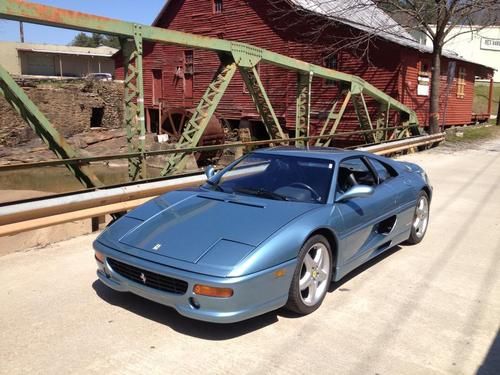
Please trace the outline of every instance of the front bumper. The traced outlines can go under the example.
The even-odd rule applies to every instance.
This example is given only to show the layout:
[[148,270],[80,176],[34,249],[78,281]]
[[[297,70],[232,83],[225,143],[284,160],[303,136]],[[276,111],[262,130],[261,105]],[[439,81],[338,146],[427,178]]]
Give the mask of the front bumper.
[[[296,264],[296,259],[257,273],[235,278],[225,278],[213,277],[177,269],[155,263],[125,254],[100,244],[95,248],[106,256],[104,264],[98,261],[97,277],[107,286],[117,291],[124,292],[129,292],[164,305],[172,307],[183,316],[199,320],[218,323],[230,323],[244,320],[279,308],[285,305],[288,298],[288,293],[291,281]],[[189,284],[186,293],[181,295],[167,292],[152,288],[127,278],[114,271],[107,259],[112,258],[124,263],[158,274],[182,280]],[[232,288],[234,292],[233,296],[229,298],[219,298],[197,295],[193,293],[194,284],[201,284],[224,288]],[[274,273],[278,270],[285,270],[284,276],[278,277]]]

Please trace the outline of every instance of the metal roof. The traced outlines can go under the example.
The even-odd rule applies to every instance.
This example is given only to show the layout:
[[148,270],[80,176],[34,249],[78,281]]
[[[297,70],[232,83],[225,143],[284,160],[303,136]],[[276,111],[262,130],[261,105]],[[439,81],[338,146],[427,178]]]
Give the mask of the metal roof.
[[[432,53],[432,47],[419,43],[398,23],[371,0],[287,0],[292,4],[305,10],[330,18],[335,21],[372,34],[397,44],[417,50],[424,53]],[[453,59],[480,65],[489,69],[494,68],[468,60],[454,52],[450,50],[443,50],[443,56]]]
[[13,42],[7,42],[7,43],[15,46],[18,51],[22,51],[43,53],[56,54],[74,55],[83,56],[106,57],[111,57],[119,50],[109,47],[105,46],[101,46],[96,48],[86,47],[81,47],[60,45],[44,44],[23,43]]
[[417,42],[406,30],[386,13],[369,0],[289,0],[295,5],[303,9],[319,14],[361,30],[367,32],[373,33],[384,38],[398,43],[404,40],[413,42]]

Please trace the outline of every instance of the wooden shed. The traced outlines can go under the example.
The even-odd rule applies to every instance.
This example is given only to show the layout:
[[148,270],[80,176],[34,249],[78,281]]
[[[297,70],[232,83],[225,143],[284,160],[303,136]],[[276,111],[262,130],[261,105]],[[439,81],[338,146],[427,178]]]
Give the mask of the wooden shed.
[[[416,111],[421,125],[427,126],[431,59],[429,47],[419,44],[389,16],[377,7],[355,11],[343,11],[350,0],[323,1],[321,7],[313,7],[308,0],[168,0],[154,22],[154,26],[230,40],[245,42],[302,60],[359,76]],[[157,43],[147,43],[144,52],[144,68],[145,102],[148,131],[159,132],[161,128],[171,130],[172,123],[184,121],[203,94],[219,64],[217,54]],[[463,125],[471,122],[475,77],[488,78],[494,71],[490,68],[470,62],[446,52],[442,60],[441,83],[441,105],[440,118],[443,125]],[[296,74],[270,65],[260,64],[258,69],[280,122],[293,135],[295,116]],[[250,126],[254,137],[266,138],[265,129],[259,125],[259,116],[241,78],[235,77],[217,110],[216,117],[229,127]],[[332,103],[340,91],[337,83],[315,78],[312,85],[311,126],[316,129],[327,115]],[[353,108],[348,108],[341,125],[343,132],[357,127]],[[361,35],[367,35],[368,51],[363,44],[340,49],[332,48]],[[117,62],[116,77],[123,77],[123,66]],[[367,105],[376,111],[375,102]]]

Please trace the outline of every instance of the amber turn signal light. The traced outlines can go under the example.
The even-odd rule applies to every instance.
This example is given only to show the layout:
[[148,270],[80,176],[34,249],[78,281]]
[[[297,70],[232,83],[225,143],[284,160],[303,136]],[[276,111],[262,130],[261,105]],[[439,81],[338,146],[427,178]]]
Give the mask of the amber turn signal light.
[[105,258],[104,254],[100,253],[102,252],[96,251],[95,252],[95,259],[101,263],[104,263],[105,259]]
[[232,296],[233,294],[233,290],[229,288],[221,288],[208,286],[206,285],[196,284],[193,289],[193,292],[198,295],[202,295],[206,296],[222,298],[228,298]]

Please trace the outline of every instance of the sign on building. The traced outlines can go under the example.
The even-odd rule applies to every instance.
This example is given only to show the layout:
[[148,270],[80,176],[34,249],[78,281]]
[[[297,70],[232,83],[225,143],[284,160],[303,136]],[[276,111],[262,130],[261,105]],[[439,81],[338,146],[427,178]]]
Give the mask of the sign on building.
[[481,46],[480,48],[484,50],[489,50],[500,51],[500,39],[494,39],[481,37]]

